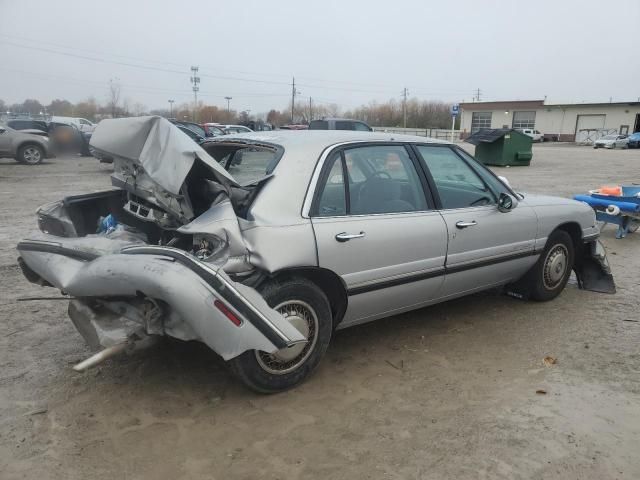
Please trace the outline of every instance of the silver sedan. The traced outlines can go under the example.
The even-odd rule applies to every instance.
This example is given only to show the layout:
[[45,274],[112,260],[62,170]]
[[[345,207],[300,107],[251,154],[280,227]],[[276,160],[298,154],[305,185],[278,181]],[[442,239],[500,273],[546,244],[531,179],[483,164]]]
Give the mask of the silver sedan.
[[224,358],[241,381],[258,392],[277,392],[301,383],[321,361],[334,331],[495,287],[520,298],[545,301],[554,299],[564,288],[573,268],[581,287],[609,293],[615,290],[591,207],[565,198],[520,194],[456,145],[426,138],[380,133],[341,131],[271,132],[219,137],[199,147],[168,121],[155,117],[101,121],[92,138],[92,148],[115,159],[111,190],[73,197],[41,207],[37,213],[41,233],[18,244],[21,268],[29,281],[57,288],[73,297],[68,313],[79,331],[98,353],[73,368],[83,370],[123,350],[131,350],[163,335],[203,342]]

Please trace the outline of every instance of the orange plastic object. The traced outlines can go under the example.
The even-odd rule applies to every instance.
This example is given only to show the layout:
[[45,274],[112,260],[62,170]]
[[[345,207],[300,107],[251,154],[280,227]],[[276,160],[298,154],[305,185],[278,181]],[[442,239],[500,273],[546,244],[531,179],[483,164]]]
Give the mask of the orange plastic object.
[[603,186],[598,189],[598,193],[602,195],[617,196],[622,196],[622,187],[620,186]]

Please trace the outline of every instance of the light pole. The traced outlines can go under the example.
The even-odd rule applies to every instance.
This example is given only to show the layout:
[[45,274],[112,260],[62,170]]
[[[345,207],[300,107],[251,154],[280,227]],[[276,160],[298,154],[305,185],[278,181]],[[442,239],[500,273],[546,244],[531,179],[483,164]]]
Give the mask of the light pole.
[[176,101],[172,99],[169,99],[168,102],[170,106],[170,118],[173,118],[173,103]]
[[192,89],[194,93],[194,122],[198,123],[197,122],[197,107],[198,109],[197,100],[197,93],[199,90],[200,77],[198,75],[199,66],[191,66],[192,75],[194,75],[190,78],[192,85]]
[[229,114],[230,110],[230,100],[233,98],[229,96],[225,96],[227,97],[223,97],[227,100],[227,111]]

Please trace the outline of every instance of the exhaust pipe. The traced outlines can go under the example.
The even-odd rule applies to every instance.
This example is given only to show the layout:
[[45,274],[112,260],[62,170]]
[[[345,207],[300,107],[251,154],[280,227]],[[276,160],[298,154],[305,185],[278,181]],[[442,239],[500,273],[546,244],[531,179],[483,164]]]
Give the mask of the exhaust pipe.
[[121,353],[125,351],[129,347],[129,342],[123,342],[104,349],[79,363],[73,366],[73,370],[80,372],[84,371],[97,365],[108,359]]

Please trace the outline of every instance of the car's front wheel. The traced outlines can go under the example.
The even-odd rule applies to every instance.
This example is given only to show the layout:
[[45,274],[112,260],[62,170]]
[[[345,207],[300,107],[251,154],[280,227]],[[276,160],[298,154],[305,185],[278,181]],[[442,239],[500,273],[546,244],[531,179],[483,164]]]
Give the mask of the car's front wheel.
[[44,152],[42,148],[36,145],[25,145],[20,147],[17,153],[16,160],[21,163],[27,163],[25,164],[35,165],[41,163],[44,158]]
[[565,287],[569,278],[574,264],[575,252],[572,239],[568,233],[562,230],[556,230],[549,237],[544,250],[540,256],[537,262],[527,274],[524,279],[528,289],[530,298],[537,301],[548,301],[557,297]]
[[297,345],[271,353],[254,350],[248,351],[229,361],[230,368],[244,384],[253,390],[262,393],[276,393],[293,387],[308,377],[318,364],[326,351],[332,334],[332,316],[328,299],[318,286],[304,278],[294,278],[279,282],[270,282],[260,292],[269,305],[279,312],[301,332],[308,339],[307,343]]

